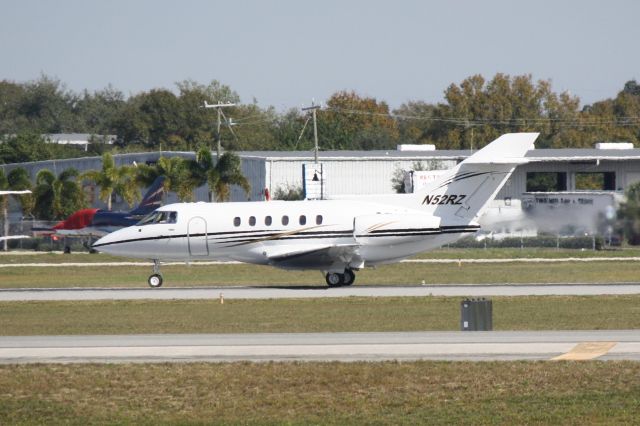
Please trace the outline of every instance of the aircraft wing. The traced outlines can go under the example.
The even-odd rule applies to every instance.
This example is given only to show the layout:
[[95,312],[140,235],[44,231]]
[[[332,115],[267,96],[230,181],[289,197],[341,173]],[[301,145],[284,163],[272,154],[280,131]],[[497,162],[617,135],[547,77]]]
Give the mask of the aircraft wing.
[[0,195],[22,195],[31,193],[33,191],[27,190],[0,190]]
[[24,235],[13,235],[11,236],[0,236],[0,242],[7,240],[16,239],[32,238],[30,236]]
[[269,256],[269,263],[273,266],[285,269],[306,269],[311,268],[315,269],[320,268],[329,271],[342,271],[350,264],[355,263],[360,264],[362,262],[358,253],[358,245],[327,245],[309,248],[302,250],[293,250]]

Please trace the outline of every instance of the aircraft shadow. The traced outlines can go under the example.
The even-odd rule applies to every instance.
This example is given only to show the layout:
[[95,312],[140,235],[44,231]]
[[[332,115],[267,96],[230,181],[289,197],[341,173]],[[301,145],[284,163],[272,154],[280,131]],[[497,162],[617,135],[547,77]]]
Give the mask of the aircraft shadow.
[[273,289],[292,290],[296,290],[305,291],[312,290],[325,291],[331,289],[326,286],[317,286],[307,285],[303,286],[297,285],[266,285],[264,286],[247,286],[247,288],[258,289]]

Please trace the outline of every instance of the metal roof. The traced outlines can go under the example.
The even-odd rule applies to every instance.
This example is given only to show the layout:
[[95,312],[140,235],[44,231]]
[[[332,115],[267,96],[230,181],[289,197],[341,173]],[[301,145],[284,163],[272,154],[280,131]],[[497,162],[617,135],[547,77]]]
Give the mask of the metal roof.
[[[461,160],[470,156],[474,152],[467,150],[406,151],[386,150],[374,150],[372,151],[321,151],[318,155],[320,160],[325,159],[371,159],[375,160],[390,159],[448,159]],[[610,149],[606,150],[600,149],[575,149],[536,149],[528,151],[526,157],[533,161],[569,161],[592,160],[609,160],[616,161],[640,159],[640,149]],[[313,160],[313,151],[243,151],[237,153],[242,157],[262,158],[268,160]]]
[[[319,160],[345,160],[427,160],[431,159],[440,160],[463,160],[473,153],[469,150],[404,151],[388,150],[358,151],[323,151],[319,152]],[[544,162],[595,161],[599,160],[618,161],[640,160],[640,149],[611,150],[593,149],[536,149],[528,152],[525,157],[534,162]],[[242,158],[262,159],[266,161],[313,161],[313,151],[241,151],[236,153]],[[114,158],[120,163],[136,160],[146,161],[156,159],[161,155],[169,157],[174,156],[180,156],[188,158],[194,158],[195,152],[157,151],[149,152],[114,154]],[[21,163],[22,166],[54,162],[62,166],[80,161],[95,160],[101,157],[95,156],[41,161],[39,162]],[[9,163],[1,166],[9,166]]]
[[533,161],[587,161],[602,160],[617,161],[640,160],[640,149],[596,149],[592,148],[586,149],[536,149],[527,152],[526,157]]
[[[469,156],[471,152],[467,150],[446,150],[424,151],[399,151],[392,149],[388,150],[355,151],[351,150],[321,151],[318,154],[319,160],[336,159],[342,160],[353,159],[364,159],[383,160],[391,158],[400,160],[417,158],[422,159],[463,159]],[[261,158],[269,160],[306,160],[313,161],[314,156],[313,151],[242,151],[237,153],[240,157],[245,157]]]

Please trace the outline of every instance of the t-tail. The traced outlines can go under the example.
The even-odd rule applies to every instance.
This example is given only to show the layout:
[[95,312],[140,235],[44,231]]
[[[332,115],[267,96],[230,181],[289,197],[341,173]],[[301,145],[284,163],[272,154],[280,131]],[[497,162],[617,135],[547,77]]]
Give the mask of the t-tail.
[[158,176],[152,184],[147,192],[138,206],[129,213],[132,216],[145,216],[161,206],[162,202],[163,189],[163,185],[165,178],[164,176]]
[[516,166],[527,162],[524,156],[531,149],[539,133],[512,133],[501,136],[444,174],[436,181],[415,194],[416,198],[421,204],[421,210],[437,216],[466,223],[476,222],[481,215],[503,186],[514,170]]

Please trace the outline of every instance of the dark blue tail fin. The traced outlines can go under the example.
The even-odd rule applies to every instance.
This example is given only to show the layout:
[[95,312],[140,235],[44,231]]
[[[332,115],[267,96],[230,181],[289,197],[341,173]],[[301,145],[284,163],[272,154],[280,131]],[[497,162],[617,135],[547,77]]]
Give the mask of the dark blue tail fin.
[[138,206],[133,210],[129,214],[133,216],[144,216],[161,206],[163,192],[162,187],[165,177],[163,176],[158,176],[152,184],[142,200]]

